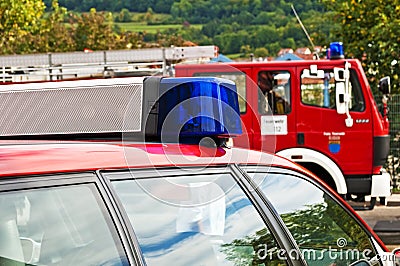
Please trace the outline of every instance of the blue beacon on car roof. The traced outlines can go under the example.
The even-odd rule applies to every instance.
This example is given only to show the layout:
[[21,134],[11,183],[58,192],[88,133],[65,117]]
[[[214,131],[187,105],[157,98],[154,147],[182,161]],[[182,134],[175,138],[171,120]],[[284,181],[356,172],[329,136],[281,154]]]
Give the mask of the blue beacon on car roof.
[[208,137],[227,138],[236,136],[242,133],[238,99],[235,83],[229,80],[217,78],[192,78],[161,78],[159,85],[158,112],[157,131],[157,135],[162,137],[176,137],[178,132],[180,138],[200,139],[204,137]]

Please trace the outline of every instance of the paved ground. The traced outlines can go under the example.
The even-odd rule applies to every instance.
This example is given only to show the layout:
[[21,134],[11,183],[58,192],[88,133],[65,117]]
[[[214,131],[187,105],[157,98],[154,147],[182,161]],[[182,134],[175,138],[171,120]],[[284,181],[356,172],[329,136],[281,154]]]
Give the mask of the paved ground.
[[400,194],[395,194],[388,199],[387,206],[382,206],[378,203],[373,210],[356,211],[376,233],[380,236],[383,241],[391,250],[397,247],[400,247]]

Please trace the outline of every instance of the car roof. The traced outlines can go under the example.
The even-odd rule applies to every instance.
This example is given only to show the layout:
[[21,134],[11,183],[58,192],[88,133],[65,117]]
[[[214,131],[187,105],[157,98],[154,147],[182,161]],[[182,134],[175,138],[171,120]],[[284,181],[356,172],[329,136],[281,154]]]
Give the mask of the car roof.
[[116,141],[35,141],[28,140],[7,141],[2,140],[0,144],[0,176],[25,175],[52,173],[69,172],[92,171],[106,169],[141,168],[194,166],[240,164],[272,166],[280,166],[306,173],[303,168],[286,159],[273,154],[237,148],[212,148],[191,144],[140,143]]

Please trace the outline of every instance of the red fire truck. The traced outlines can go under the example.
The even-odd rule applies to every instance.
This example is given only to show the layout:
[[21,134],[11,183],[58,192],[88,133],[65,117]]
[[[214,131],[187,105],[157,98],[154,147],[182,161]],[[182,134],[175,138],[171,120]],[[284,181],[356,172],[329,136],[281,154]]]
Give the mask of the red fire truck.
[[[210,76],[227,78],[236,82],[240,96],[240,109],[244,132],[242,136],[235,140],[235,146],[239,146],[276,153],[297,162],[323,178],[325,182],[339,193],[351,199],[363,200],[369,194],[371,198],[369,209],[373,207],[378,196],[383,204],[386,197],[390,195],[390,175],[382,170],[389,151],[389,125],[386,108],[381,113],[375,101],[363,69],[359,61],[355,59],[344,59],[342,46],[336,43],[331,46],[330,59],[320,60],[245,62],[176,65],[176,76]],[[380,81],[379,86],[385,100],[390,92],[390,79],[386,77]]]

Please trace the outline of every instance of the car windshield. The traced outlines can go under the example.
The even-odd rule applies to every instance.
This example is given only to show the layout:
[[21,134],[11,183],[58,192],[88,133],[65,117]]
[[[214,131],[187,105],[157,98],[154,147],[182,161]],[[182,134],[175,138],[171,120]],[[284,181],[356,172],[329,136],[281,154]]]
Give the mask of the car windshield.
[[[160,171],[161,178],[156,174],[144,179],[136,179],[131,176],[137,173],[127,173],[107,174],[129,218],[134,230],[147,265],[272,265],[286,265],[286,262],[277,258],[278,246],[250,199],[246,195],[230,173],[193,174],[189,172],[168,176]],[[268,248],[269,252],[268,257],[264,250]]]
[[275,172],[270,169],[245,168],[256,184],[275,208],[298,244],[304,258],[310,265],[348,265],[355,261],[362,259],[372,259],[376,254],[369,237],[366,232],[354,218],[326,192],[302,176],[292,173]]

